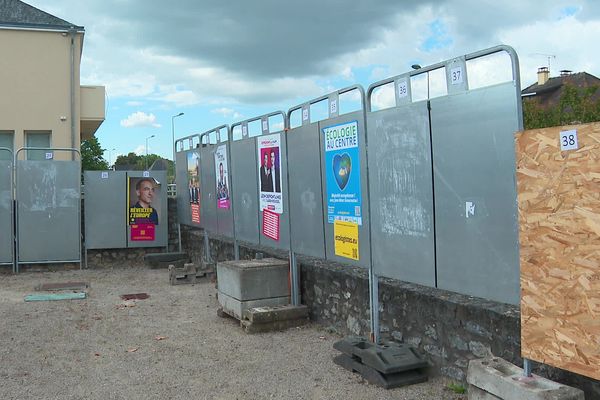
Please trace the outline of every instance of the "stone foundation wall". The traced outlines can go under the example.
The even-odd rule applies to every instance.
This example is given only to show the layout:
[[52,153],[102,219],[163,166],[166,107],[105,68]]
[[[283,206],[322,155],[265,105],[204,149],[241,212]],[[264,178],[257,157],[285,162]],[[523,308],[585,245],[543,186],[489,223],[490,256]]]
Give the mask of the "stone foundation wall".
[[[519,307],[391,279],[379,279],[380,329],[382,338],[393,339],[409,343],[418,349],[432,364],[431,373],[443,375],[465,383],[469,360],[495,355],[522,367],[523,362],[520,356],[520,314]],[[313,258],[298,256],[298,263],[301,273],[301,302],[308,306],[311,320],[324,326],[332,332],[342,335],[370,335],[368,274],[366,270]],[[600,382],[572,373],[533,362],[535,373],[564,384],[580,388],[586,392],[586,399],[600,399]],[[184,248],[194,260],[202,260],[204,256],[204,231],[182,226],[182,235]],[[218,261],[233,259],[233,245],[229,239],[210,236],[211,259]],[[288,252],[242,243],[240,247],[240,258],[245,259],[253,258],[258,251],[266,256],[288,259]]]

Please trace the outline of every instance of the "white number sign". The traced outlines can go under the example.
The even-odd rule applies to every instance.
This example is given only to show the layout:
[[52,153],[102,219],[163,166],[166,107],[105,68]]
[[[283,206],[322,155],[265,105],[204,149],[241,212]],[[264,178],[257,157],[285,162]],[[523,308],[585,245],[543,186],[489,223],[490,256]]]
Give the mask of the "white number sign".
[[262,128],[263,132],[267,132],[269,131],[268,120],[263,120],[262,123]]
[[302,110],[302,119],[303,121],[307,121],[309,118],[309,110],[305,108],[305,109]]
[[334,114],[337,113],[337,100],[332,100],[330,103],[330,114]]
[[242,127],[242,134],[244,137],[248,135],[247,127],[248,126],[244,125]]
[[406,80],[402,80],[397,83],[397,92],[398,98],[403,98],[408,96],[408,84]]
[[569,130],[565,131],[560,131],[560,143],[561,151],[572,150],[578,150],[578,143],[577,130]]
[[462,66],[458,66],[451,69],[451,84],[453,85],[462,84],[463,82],[463,71]]

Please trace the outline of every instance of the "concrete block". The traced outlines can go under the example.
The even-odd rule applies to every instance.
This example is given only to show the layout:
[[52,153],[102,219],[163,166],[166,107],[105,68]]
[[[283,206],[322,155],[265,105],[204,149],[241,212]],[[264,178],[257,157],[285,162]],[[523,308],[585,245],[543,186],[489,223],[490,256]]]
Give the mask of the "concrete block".
[[[250,309],[258,307],[264,307],[279,306],[289,304],[290,300],[289,296],[268,298],[262,299],[242,301],[223,293],[219,290],[218,295],[218,300],[224,312],[234,317],[239,320],[241,320],[245,312]],[[220,280],[219,282],[219,288],[220,290]]]
[[285,306],[269,307],[258,307],[247,310],[243,315],[246,320],[255,323],[269,323],[279,321],[304,319],[308,319],[308,308],[304,305],[295,306],[291,305],[283,305]]
[[[584,394],[581,390],[557,383],[536,375],[525,377],[522,369],[498,357],[491,357],[485,359],[471,360],[468,367],[467,382],[471,385],[501,399],[508,400],[584,400]],[[469,399],[488,399],[484,397],[471,397],[471,391],[469,391]],[[473,395],[479,395],[476,390]]]
[[469,385],[468,392],[468,399],[471,400],[502,400],[501,398],[493,395],[475,386],[471,385]]
[[269,322],[265,322],[261,323],[253,322],[246,320],[241,320],[240,324],[246,333],[259,333],[275,331],[282,331],[291,328],[299,327],[304,325],[309,322],[308,318],[299,319],[292,319]]
[[266,258],[261,260],[240,260],[221,262],[217,263],[217,272],[219,292],[227,295],[240,301],[246,301],[269,298],[289,296],[289,268],[287,260],[280,260],[272,258]]

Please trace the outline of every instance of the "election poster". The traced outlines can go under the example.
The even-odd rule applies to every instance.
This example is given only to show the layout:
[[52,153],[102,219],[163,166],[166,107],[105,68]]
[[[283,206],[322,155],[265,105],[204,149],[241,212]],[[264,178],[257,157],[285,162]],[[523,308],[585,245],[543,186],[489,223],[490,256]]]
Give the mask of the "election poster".
[[339,220],[334,220],[334,249],[335,255],[355,260],[359,260],[359,235],[358,224],[351,222],[346,222]]
[[283,214],[283,206],[281,168],[281,141],[280,134],[274,134],[257,137],[258,160],[259,176],[259,183],[260,211],[265,209],[278,214]]
[[130,227],[130,241],[154,241],[156,227],[160,221],[160,216],[157,210],[161,210],[161,186],[153,177],[129,177],[127,195],[128,193],[128,223]]
[[220,145],[214,152],[216,175],[216,187],[217,207],[220,209],[230,209],[230,197],[228,180],[227,145]]
[[200,224],[200,155],[198,151],[192,151],[187,154],[187,168],[188,186],[191,215],[191,219],[193,223]]
[[360,171],[359,136],[357,121],[348,122],[323,128],[326,187],[328,223],[333,224],[335,220],[351,222],[362,226],[362,216],[361,212],[362,206]]

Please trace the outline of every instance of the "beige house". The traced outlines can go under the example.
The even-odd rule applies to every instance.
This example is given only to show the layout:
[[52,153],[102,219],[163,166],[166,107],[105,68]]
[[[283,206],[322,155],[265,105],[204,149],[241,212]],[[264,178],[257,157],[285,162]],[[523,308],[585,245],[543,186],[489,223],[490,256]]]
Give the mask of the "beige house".
[[[2,93],[0,97],[0,146],[16,151],[23,147],[79,148],[81,141],[92,137],[105,118],[105,88],[101,86],[80,86],[80,64],[83,47],[84,28],[58,18],[18,0],[0,0],[0,86]],[[47,157],[45,151],[20,152],[19,158],[39,159]],[[54,152],[54,159],[66,159],[71,157],[68,152]],[[5,160],[9,154],[5,151],[0,151],[0,158]]]

